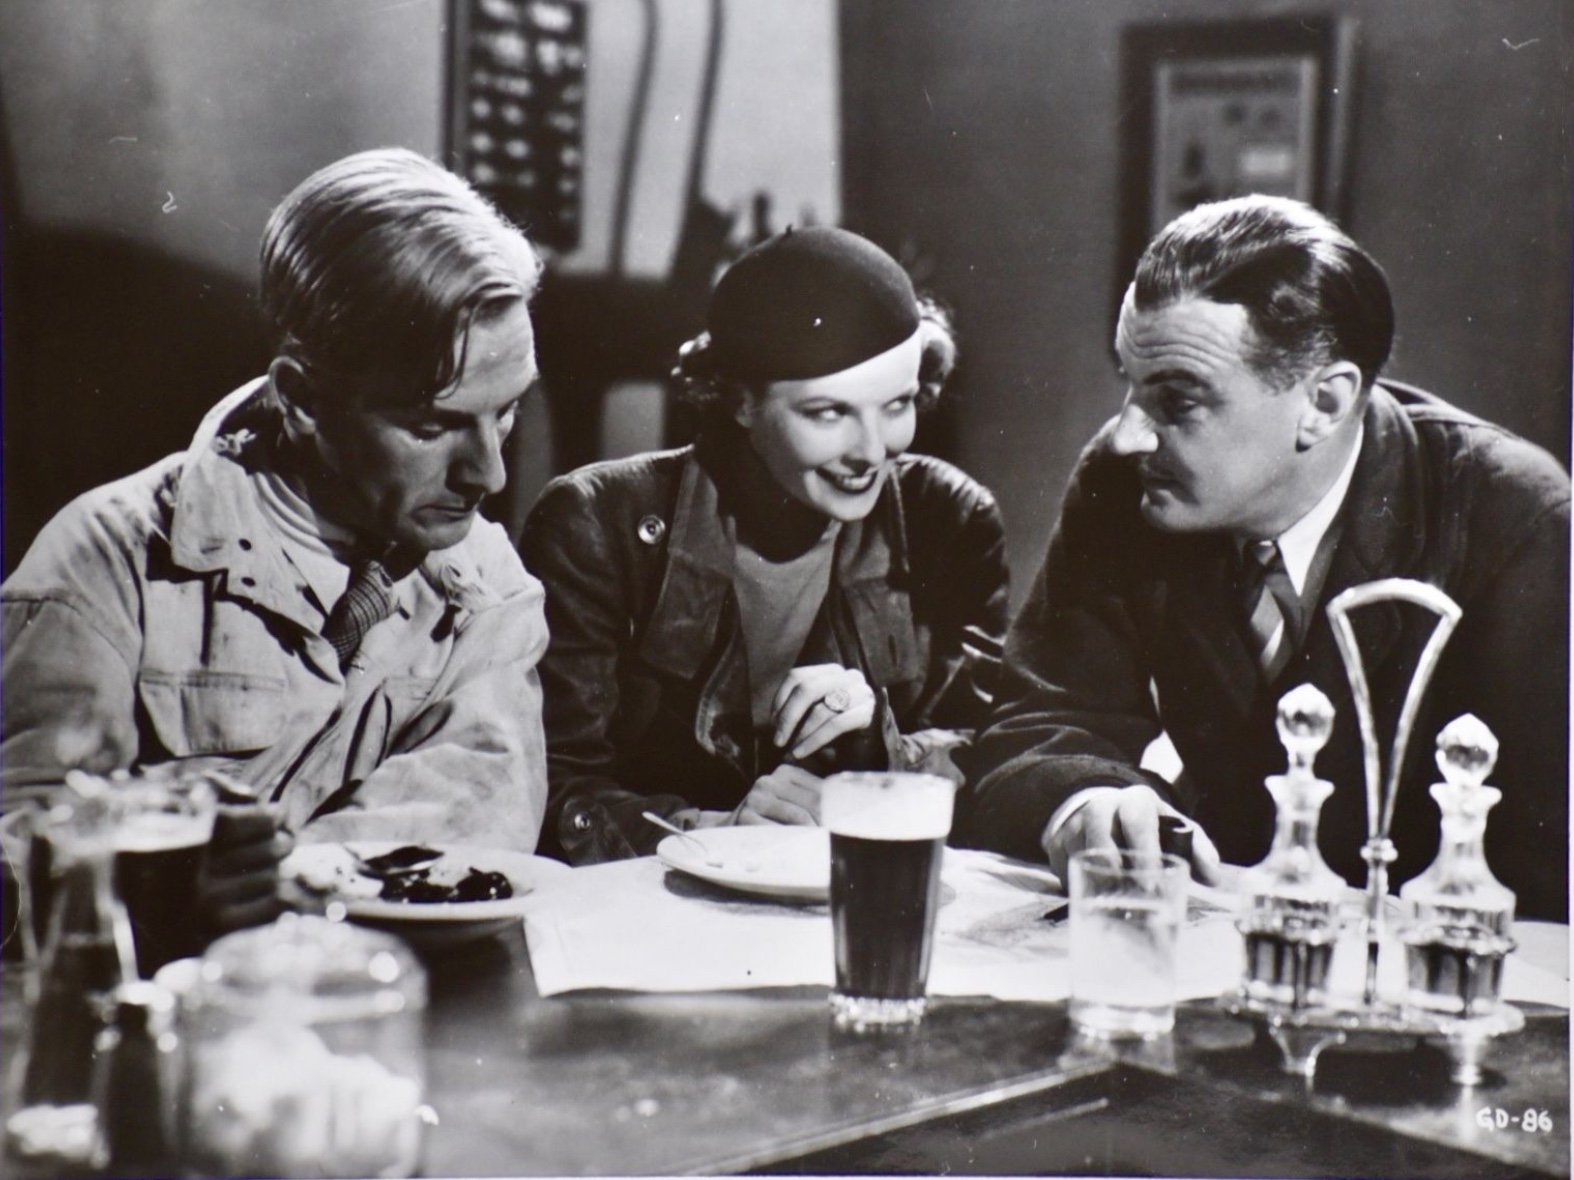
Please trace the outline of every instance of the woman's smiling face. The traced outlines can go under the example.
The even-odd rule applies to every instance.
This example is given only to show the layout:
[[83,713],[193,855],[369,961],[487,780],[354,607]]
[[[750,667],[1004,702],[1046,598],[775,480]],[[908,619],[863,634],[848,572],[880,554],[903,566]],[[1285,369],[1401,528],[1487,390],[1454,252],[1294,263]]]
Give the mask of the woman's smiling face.
[[735,415],[757,455],[782,489],[794,499],[835,520],[851,523],[871,513],[894,459],[910,446],[915,432],[922,340],[921,329],[899,345],[851,368],[811,379],[773,382],[759,392],[748,393]]

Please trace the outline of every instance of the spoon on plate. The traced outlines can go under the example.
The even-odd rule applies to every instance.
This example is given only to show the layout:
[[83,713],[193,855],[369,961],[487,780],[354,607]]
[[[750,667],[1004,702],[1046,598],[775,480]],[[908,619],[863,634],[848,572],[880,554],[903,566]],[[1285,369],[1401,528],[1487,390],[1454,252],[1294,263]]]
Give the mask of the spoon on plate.
[[689,832],[680,828],[653,812],[647,811],[641,813],[643,818],[658,827],[688,842],[698,849],[704,863],[711,868],[724,868],[724,862],[715,856],[705,844]]

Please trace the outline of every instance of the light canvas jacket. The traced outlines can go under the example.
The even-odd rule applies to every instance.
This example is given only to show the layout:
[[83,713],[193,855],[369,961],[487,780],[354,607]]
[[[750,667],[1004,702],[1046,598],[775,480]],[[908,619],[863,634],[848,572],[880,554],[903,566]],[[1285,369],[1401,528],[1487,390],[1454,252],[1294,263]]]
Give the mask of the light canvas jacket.
[[232,772],[281,805],[286,823],[304,839],[451,840],[533,850],[545,807],[546,777],[537,663],[547,643],[542,588],[523,568],[499,526],[479,520],[462,543],[430,555],[396,586],[393,614],[370,630],[346,671],[321,633],[324,617],[262,510],[246,464],[256,462],[276,422],[261,379],[224,398],[204,419],[188,451],[79,497],[47,525],[0,594],[3,629],[0,771],[7,807],[61,780],[63,770],[88,751],[116,768],[196,759]]

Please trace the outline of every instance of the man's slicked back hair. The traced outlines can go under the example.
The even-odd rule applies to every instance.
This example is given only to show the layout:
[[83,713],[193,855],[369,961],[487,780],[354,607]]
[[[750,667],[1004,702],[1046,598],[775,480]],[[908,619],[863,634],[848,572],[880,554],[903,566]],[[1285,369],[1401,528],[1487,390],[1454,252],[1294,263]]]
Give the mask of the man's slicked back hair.
[[271,214],[261,243],[260,303],[273,328],[277,353],[298,363],[313,393],[334,400],[369,398],[381,402],[417,403],[435,397],[461,377],[469,327],[533,295],[542,263],[524,235],[462,179],[406,149],[379,149],[348,156],[315,172],[286,197]]
[[1376,261],[1324,215],[1309,206],[1287,198],[1254,195],[1200,205],[1172,221],[1149,244],[1138,263],[1132,297],[1137,310],[1153,310],[1189,297],[1243,306],[1259,342],[1252,363],[1262,376],[1283,386],[1314,366],[1340,360],[1357,364],[1368,389],[1388,359],[1394,334],[1394,312],[1388,281]]

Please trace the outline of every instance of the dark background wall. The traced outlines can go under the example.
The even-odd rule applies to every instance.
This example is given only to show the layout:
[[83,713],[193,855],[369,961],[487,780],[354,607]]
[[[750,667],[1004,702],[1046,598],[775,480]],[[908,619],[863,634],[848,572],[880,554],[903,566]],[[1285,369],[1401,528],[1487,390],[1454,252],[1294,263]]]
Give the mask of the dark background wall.
[[963,365],[949,422],[956,460],[992,485],[1005,504],[1018,598],[1039,560],[1074,456],[1123,395],[1109,360],[1119,232],[1120,34],[1131,22],[1207,20],[1311,11],[1344,13],[1357,21],[1346,228],[1384,263],[1397,295],[1400,337],[1389,375],[1417,383],[1526,435],[1568,462],[1570,422],[1570,167],[1574,7],[1565,0],[1346,0],[1300,5],[1227,0],[843,0],[846,220],[914,259],[928,283],[954,307],[963,339]]
[[[3,0],[0,4],[0,223],[3,233],[4,572],[13,569],[38,529],[69,497],[183,447],[209,404],[266,364],[267,344],[253,304],[257,245],[269,209],[308,172],[350,152],[396,143],[437,158],[453,148],[445,139],[450,33],[456,0]],[[678,284],[687,226],[697,219],[723,237],[750,229],[763,193],[775,221],[840,219],[837,0],[585,0],[588,48],[580,244],[549,257],[553,284],[537,301],[542,351],[557,358],[553,421],[543,397],[528,400],[516,436],[510,492],[490,508],[513,525],[554,467],[553,425],[585,439],[575,458],[658,445],[665,431],[663,378],[710,279],[702,265]],[[632,193],[616,259],[610,247],[619,184],[626,179]],[[635,100],[643,50],[653,66],[644,103]],[[588,414],[591,390],[609,394],[605,421]],[[688,217],[691,173],[706,217]],[[699,111],[708,82],[715,101],[708,120]],[[632,141],[634,166],[626,177],[619,168]],[[720,51],[706,77],[713,38]]]
[[[733,219],[751,192],[774,194],[778,222],[814,214],[863,230],[897,253],[956,311],[964,352],[954,401],[924,428],[923,445],[956,460],[997,489],[1006,508],[1018,599],[1037,564],[1075,454],[1121,396],[1108,357],[1119,245],[1120,37],[1126,25],[1332,11],[1357,21],[1346,225],[1385,262],[1399,297],[1401,338],[1392,371],[1523,432],[1568,462],[1570,397],[1570,149],[1574,118],[1574,5],[1559,0],[1021,0],[840,0],[839,29],[830,0],[730,0],[706,198]],[[447,1],[315,0],[5,0],[0,6],[0,206],[3,222],[4,570],[11,570],[42,521],[73,493],[141,466],[186,441],[202,409],[267,359],[251,300],[256,241],[269,208],[308,171],[348,151],[393,142],[434,154],[441,150]],[[603,274],[570,292],[562,335],[602,360],[627,346],[612,317],[622,302],[636,303],[641,332],[667,307],[659,258],[672,251],[692,144],[670,130],[691,124],[710,0],[659,0],[665,56],[644,121],[651,129],[634,236],[655,261],[623,285]],[[617,156],[626,130],[638,0],[592,0],[592,136],[589,155]],[[599,446],[660,441],[659,386],[639,385],[609,400]],[[514,514],[552,470],[545,401],[534,401],[518,434]],[[581,409],[570,387],[564,413]]]
[[440,10],[429,4],[385,5],[373,20],[363,4],[178,0],[8,0],[0,6],[0,211],[4,226],[0,345],[3,349],[4,569],[12,570],[37,530],[71,495],[146,465],[188,441],[201,414],[223,393],[261,371],[269,352],[253,300],[257,245],[268,211],[304,174],[350,151],[395,142],[429,154],[437,149],[442,119]]

